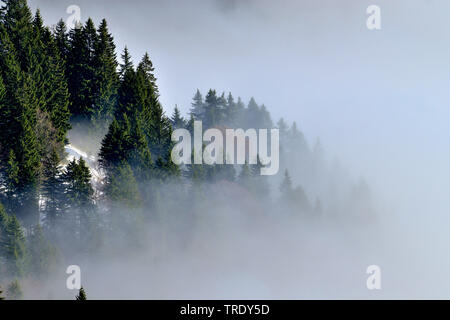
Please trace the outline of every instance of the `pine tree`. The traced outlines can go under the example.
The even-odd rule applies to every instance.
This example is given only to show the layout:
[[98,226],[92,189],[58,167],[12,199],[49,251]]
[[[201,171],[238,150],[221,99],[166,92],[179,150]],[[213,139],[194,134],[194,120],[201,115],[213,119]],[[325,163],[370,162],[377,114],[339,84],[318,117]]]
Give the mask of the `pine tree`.
[[116,57],[114,40],[111,34],[109,33],[107,23],[105,19],[103,19],[97,31],[98,35],[97,41],[95,45],[94,65],[95,71],[95,78],[94,101],[96,108],[92,118],[93,123],[97,130],[105,130],[111,121],[113,116],[117,98],[119,82],[119,75],[117,72],[118,63]]
[[246,110],[245,111],[245,127],[248,128],[256,128],[254,129],[262,128],[261,123],[260,110],[254,98],[252,97],[249,102]]
[[36,121],[36,112],[35,108],[36,102],[35,92],[33,87],[33,83],[30,77],[26,77],[19,89],[19,115],[18,124],[19,130],[16,144],[14,150],[19,170],[18,183],[16,191],[18,196],[18,208],[17,215],[27,224],[32,224],[36,222],[38,215],[38,193],[39,183],[40,161],[39,146],[35,131]]
[[90,241],[89,237],[93,228],[92,220],[95,220],[95,214],[94,191],[91,182],[91,173],[83,158],[79,158],[78,163],[75,158],[68,164],[62,176],[62,180],[66,186],[65,191],[65,195],[66,201],[65,206],[66,214],[71,215],[70,220],[75,228],[73,231],[73,236],[80,245]]
[[138,208],[141,203],[141,198],[137,182],[130,165],[126,161],[122,161],[122,162],[114,167],[108,176],[106,187],[106,194],[110,202],[114,204],[119,204],[124,206],[127,208]]
[[76,300],[80,301],[87,300],[86,292],[85,291],[83,287],[81,287],[77,296],[76,295]]
[[171,122],[174,129],[183,128],[187,127],[186,126],[186,123],[183,117],[182,117],[179,109],[178,106],[175,106],[175,108],[173,114],[171,118]]
[[137,111],[138,99],[138,90],[136,74],[128,49],[125,47],[122,57],[123,62],[120,67],[120,85],[118,91],[118,97],[117,106],[114,115],[115,119],[119,121],[123,119],[125,115],[129,117],[134,115]]
[[204,109],[203,126],[206,128],[210,128],[220,124],[222,117],[222,111],[221,107],[222,103],[222,98],[218,97],[215,90],[210,89],[207,94],[205,100],[204,105]]
[[33,19],[32,14],[27,4],[27,0],[8,0],[3,1],[5,5],[1,9],[3,17],[3,24],[10,37],[10,39],[15,48],[19,64],[22,70],[29,71],[32,69],[31,61],[32,63],[31,57],[33,50],[35,36],[32,23]]
[[57,24],[54,31],[54,36],[59,55],[63,60],[65,62],[67,58],[69,53],[69,39],[67,31],[67,27],[63,19],[60,19]]
[[234,127],[238,122],[238,116],[239,118],[237,106],[231,93],[230,91],[227,98],[227,99],[225,111],[225,116],[226,122],[229,126]]
[[127,159],[127,155],[131,144],[130,139],[130,126],[128,121],[128,117],[125,116],[124,120],[119,123],[115,118],[111,124],[110,124],[108,132],[104,138],[102,142],[100,151],[99,155],[100,159],[99,160],[100,164],[105,170],[109,170],[123,161]]
[[18,209],[17,204],[17,191],[19,187],[19,167],[14,152],[11,148],[6,166],[6,180],[5,178],[6,193],[5,191],[7,201],[6,206],[10,212],[14,212]]
[[46,227],[47,227],[51,233],[56,231],[57,223],[61,216],[63,208],[63,204],[64,188],[61,173],[60,160],[57,152],[54,150],[44,163],[43,174],[44,179],[42,185],[42,195],[45,199],[43,214]]
[[24,275],[27,269],[28,255],[26,245],[26,240],[21,226],[15,215],[8,215],[2,205],[0,207],[0,256],[5,262],[8,275],[15,277],[20,277]]
[[190,115],[196,120],[203,120],[204,114],[204,109],[203,98],[199,90],[198,88],[193,99],[192,105],[191,106]]
[[88,46],[87,33],[91,36],[92,36],[92,25],[89,24],[90,29],[86,32],[84,28],[80,25],[78,25],[69,32],[69,52],[67,56],[66,74],[68,81],[68,85],[71,103],[70,108],[73,119],[85,119],[89,118],[92,108],[92,97],[90,94],[90,90],[92,86],[93,78],[93,67],[90,63],[90,59],[92,54]]

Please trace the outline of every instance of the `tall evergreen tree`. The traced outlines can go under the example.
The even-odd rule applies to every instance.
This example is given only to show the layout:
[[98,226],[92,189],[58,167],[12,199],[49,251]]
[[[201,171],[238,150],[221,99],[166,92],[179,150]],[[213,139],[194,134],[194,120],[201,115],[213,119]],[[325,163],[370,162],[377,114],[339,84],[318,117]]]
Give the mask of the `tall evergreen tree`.
[[204,115],[204,109],[203,98],[198,88],[195,95],[193,98],[193,100],[190,111],[190,115],[196,120],[202,120]]
[[66,186],[65,193],[66,202],[65,205],[65,215],[70,215],[66,218],[74,229],[72,230],[74,239],[82,247],[91,241],[90,237],[93,236],[94,227],[93,223],[96,219],[96,214],[94,198],[94,191],[91,182],[91,173],[84,160],[81,157],[77,162],[75,158],[69,162],[62,176],[62,180]]
[[215,90],[210,89],[205,97],[204,108],[203,126],[206,128],[210,128],[218,125],[221,123],[223,110],[222,108],[222,98],[217,96],[217,94]]
[[67,58],[69,53],[69,39],[67,31],[67,27],[63,19],[60,19],[55,27],[54,34],[55,42],[58,49],[59,56],[60,56],[65,62]]
[[43,176],[44,178],[42,186],[42,196],[45,198],[43,214],[46,227],[52,232],[56,231],[57,223],[61,218],[63,207],[64,187],[61,175],[60,159],[56,151],[54,150],[44,163]]
[[107,128],[112,119],[117,99],[117,94],[119,83],[119,75],[117,72],[118,63],[116,57],[114,40],[111,34],[109,33],[107,23],[105,19],[103,19],[97,31],[98,35],[95,45],[94,65],[95,73],[94,103],[96,108],[92,116],[92,121],[94,122],[94,126],[99,130],[103,130]]
[[15,277],[20,277],[24,275],[27,269],[28,255],[26,245],[26,240],[21,226],[15,215],[8,215],[2,205],[0,207],[0,256],[4,261],[6,265],[7,275]]
[[17,213],[27,225],[36,223],[38,218],[38,194],[40,166],[39,147],[35,129],[36,123],[36,99],[32,81],[30,77],[25,77],[21,88],[19,88],[19,117],[18,122],[19,131],[16,144],[14,149],[19,169],[17,192],[19,205]]
[[178,106],[175,106],[175,108],[173,114],[171,118],[171,122],[174,129],[183,128],[187,127],[186,126],[186,123],[183,117],[182,117],[179,109]]

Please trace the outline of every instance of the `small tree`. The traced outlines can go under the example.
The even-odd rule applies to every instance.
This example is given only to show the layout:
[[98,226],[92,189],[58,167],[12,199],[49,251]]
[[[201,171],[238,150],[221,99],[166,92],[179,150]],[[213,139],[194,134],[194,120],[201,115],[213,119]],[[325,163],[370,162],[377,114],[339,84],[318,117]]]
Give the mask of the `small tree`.
[[83,287],[81,287],[79,291],[79,293],[76,297],[76,300],[82,301],[83,300],[87,300],[87,297],[85,291]]

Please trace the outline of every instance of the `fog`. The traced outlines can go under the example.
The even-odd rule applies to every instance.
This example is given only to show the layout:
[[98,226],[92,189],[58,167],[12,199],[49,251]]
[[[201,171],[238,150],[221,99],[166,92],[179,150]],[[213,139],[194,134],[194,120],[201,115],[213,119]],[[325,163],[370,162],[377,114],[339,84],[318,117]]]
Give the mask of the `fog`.
[[[321,183],[335,179],[344,196],[361,177],[370,185],[373,216],[361,218],[343,214],[349,207],[334,210],[333,202],[318,188],[309,197],[322,196],[325,214],[319,218],[305,219],[287,217],[277,208],[257,219],[249,217],[268,209],[254,209],[255,201],[247,206],[245,196],[232,194],[232,204],[221,198],[223,185],[211,189],[210,205],[216,207],[198,211],[207,218],[187,231],[182,219],[164,224],[174,230],[172,239],[160,241],[161,222],[147,225],[149,245],[120,255],[107,252],[96,259],[65,261],[45,291],[36,290],[32,283],[25,284],[31,298],[72,298],[76,293],[65,288],[65,264],[79,264],[82,269],[83,284],[90,298],[226,298],[270,298],[449,298],[449,277],[445,271],[449,265],[449,213],[450,161],[449,92],[446,86],[449,81],[450,32],[446,24],[450,3],[443,1],[280,1],[257,0],[241,1],[83,1],[79,0],[82,21],[91,16],[97,24],[103,16],[107,19],[119,52],[127,45],[136,62],[148,50],[155,66],[162,104],[169,115],[177,104],[186,115],[196,89],[230,91],[247,101],[251,96],[268,107],[275,121],[281,117],[297,122],[311,146],[319,136],[326,151],[324,170],[332,170],[335,156],[346,172],[344,181],[332,172]],[[32,9],[40,8],[47,25],[68,17],[66,9],[72,1],[30,1]],[[366,7],[375,3],[381,7],[382,30],[371,31],[366,28]],[[368,290],[366,268],[374,264],[381,267],[382,290]],[[316,187],[294,175],[294,184],[301,184],[307,193]]]

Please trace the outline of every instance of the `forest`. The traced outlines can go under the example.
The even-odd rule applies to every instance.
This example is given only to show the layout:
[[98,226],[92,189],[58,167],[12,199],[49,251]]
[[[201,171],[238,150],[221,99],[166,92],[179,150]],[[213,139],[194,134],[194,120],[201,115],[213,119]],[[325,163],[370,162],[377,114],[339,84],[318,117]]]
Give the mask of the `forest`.
[[[149,53],[135,61],[127,48],[118,49],[105,19],[96,24],[91,18],[69,30],[62,19],[51,27],[45,24],[38,9],[34,14],[25,0],[6,0],[0,10],[0,296],[9,300],[36,297],[30,292],[35,292],[56,274],[64,274],[65,267],[73,261],[92,261],[112,259],[128,251],[149,250],[153,260],[163,259],[174,243],[181,247],[190,245],[199,229],[212,228],[222,223],[218,215],[232,216],[243,224],[270,224],[279,219],[305,221],[327,219],[356,219],[373,216],[368,185],[362,180],[354,181],[341,167],[337,160],[329,164],[320,141],[309,143],[295,121],[289,124],[283,119],[273,120],[267,107],[253,98],[246,102],[230,93],[211,89],[206,92],[194,89],[189,114],[183,115],[178,107],[168,115],[161,103],[154,66]],[[201,120],[204,128],[278,128],[280,135],[280,170],[276,176],[260,176],[260,162],[255,165],[175,165],[170,157],[174,143],[171,139],[173,129],[184,128],[192,132],[194,120]],[[87,156],[69,156],[74,147],[85,152]],[[88,295],[90,283],[82,283]]]

